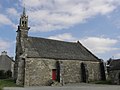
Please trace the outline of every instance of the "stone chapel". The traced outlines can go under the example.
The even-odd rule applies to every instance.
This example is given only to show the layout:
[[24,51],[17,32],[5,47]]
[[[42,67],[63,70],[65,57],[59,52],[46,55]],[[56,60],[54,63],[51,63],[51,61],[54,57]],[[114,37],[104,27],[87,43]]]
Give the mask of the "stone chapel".
[[101,65],[102,61],[97,57],[93,54],[87,49],[78,41],[79,42],[70,42],[55,40],[38,37],[34,37],[28,36],[28,32],[30,28],[29,26],[28,28],[28,16],[26,15],[25,8],[23,10],[22,16],[21,14],[20,21],[18,27],[16,41],[16,52],[15,63],[15,67],[14,80],[15,78],[17,84],[19,85],[28,86],[48,86],[52,84],[53,82],[57,82],[63,85],[70,83],[80,83],[82,82],[87,83],[91,81],[100,80],[102,79],[102,73]]

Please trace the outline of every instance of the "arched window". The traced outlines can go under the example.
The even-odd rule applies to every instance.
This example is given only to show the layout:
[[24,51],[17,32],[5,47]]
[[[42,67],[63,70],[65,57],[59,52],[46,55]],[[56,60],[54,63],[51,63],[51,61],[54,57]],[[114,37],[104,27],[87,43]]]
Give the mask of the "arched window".
[[56,63],[57,72],[56,70],[57,75],[56,79],[59,83],[60,81],[60,62],[58,60]]
[[25,20],[25,26],[27,26],[27,22]]
[[87,77],[88,79],[87,75],[86,64],[82,63],[81,64],[81,81],[86,83],[87,81]]
[[24,21],[22,21],[22,25],[24,25]]
[[120,71],[118,75],[119,85],[120,83]]
[[100,64],[100,68],[101,72],[100,70],[101,74],[101,80],[106,80],[105,71],[104,63],[102,61]]

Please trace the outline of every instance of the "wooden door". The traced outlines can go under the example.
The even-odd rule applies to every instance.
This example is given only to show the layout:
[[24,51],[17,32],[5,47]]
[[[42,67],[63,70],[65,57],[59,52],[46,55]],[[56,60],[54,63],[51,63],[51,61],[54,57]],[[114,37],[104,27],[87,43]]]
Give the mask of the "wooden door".
[[56,80],[56,69],[52,69],[52,80]]

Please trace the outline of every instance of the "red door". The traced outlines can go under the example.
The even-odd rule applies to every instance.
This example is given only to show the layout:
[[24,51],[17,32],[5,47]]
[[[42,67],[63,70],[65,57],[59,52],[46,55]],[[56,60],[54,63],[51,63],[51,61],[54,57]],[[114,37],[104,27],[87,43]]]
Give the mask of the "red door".
[[52,80],[56,80],[56,69],[52,69]]

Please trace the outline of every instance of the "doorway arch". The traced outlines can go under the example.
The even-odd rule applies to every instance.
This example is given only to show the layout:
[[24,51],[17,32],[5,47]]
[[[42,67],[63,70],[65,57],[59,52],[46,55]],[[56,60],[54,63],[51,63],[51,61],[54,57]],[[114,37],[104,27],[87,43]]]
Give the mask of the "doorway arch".
[[118,75],[118,81],[119,79],[118,83],[120,84],[120,71]]
[[86,83],[87,81],[87,69],[86,64],[82,63],[81,64],[81,82],[82,82]]
[[60,62],[58,61],[57,60],[56,65],[57,70],[56,73],[57,74],[56,79],[59,83],[60,81]]

